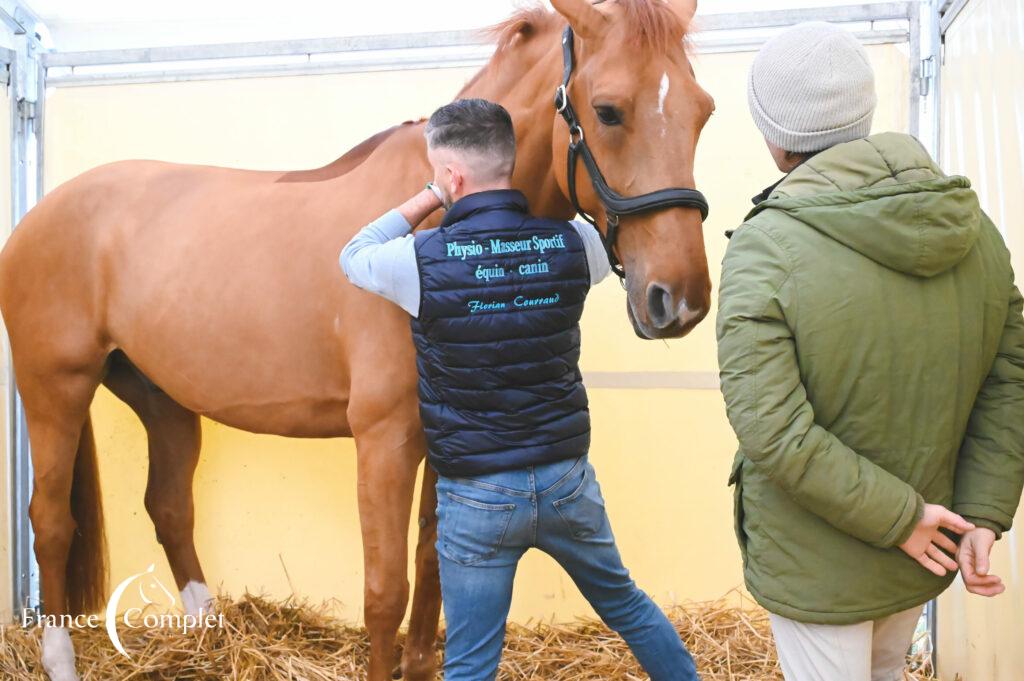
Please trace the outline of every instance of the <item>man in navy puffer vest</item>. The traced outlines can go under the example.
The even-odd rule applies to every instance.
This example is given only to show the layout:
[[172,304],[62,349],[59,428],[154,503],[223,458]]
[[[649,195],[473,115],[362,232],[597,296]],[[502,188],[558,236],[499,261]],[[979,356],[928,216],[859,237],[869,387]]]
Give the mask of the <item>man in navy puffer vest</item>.
[[[447,632],[445,670],[446,681],[479,681],[496,677],[517,563],[531,546],[547,552],[564,567],[605,622],[621,634],[654,681],[688,681],[698,678],[692,660],[666,616],[632,580],[620,559],[592,466],[587,462],[590,428],[587,398],[579,368],[581,314],[588,290],[610,272],[600,235],[587,224],[532,217],[524,195],[510,188],[516,145],[511,118],[502,106],[482,100],[459,100],[434,112],[424,131],[435,180],[416,196],[362,229],[341,253],[340,263],[351,283],[394,301],[411,315],[419,378],[420,411],[428,442],[428,460],[438,473],[438,548]],[[414,227],[442,205],[448,209],[440,228],[409,234]]]

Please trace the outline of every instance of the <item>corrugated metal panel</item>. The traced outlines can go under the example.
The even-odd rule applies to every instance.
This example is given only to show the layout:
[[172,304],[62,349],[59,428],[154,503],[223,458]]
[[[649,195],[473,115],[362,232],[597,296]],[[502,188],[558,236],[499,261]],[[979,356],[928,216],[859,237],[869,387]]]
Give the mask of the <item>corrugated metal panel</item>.
[[[947,172],[970,176],[984,208],[1000,227],[1012,251],[1017,272],[1024,272],[1024,0],[970,0],[949,27],[947,34],[942,97],[942,161]],[[939,601],[939,667],[943,679],[953,679],[958,673],[968,681],[1020,681],[1024,676],[1024,646],[1020,645],[1024,629],[1024,577],[1021,573],[1024,549],[1018,530],[1008,533],[995,549],[992,570],[1007,582],[1007,592],[992,600],[967,594],[959,580]],[[1018,513],[1017,524],[1024,522],[1024,513]]]

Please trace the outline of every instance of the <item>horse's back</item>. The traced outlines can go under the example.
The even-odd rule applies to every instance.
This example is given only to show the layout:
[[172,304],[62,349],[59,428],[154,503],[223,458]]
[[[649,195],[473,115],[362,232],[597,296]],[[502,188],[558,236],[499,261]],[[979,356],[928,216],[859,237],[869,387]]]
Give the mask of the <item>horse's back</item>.
[[[198,185],[197,167],[157,161],[131,160],[105,164],[80,174],[51,191],[23,217],[0,252],[0,306],[9,330],[16,331],[19,326],[41,315],[60,312],[72,322],[89,318],[98,324],[104,281],[103,259],[120,239],[130,235],[144,220],[146,212],[160,210],[160,194],[167,196],[173,191],[184,189],[186,178]],[[163,188],[154,192],[156,184]]]

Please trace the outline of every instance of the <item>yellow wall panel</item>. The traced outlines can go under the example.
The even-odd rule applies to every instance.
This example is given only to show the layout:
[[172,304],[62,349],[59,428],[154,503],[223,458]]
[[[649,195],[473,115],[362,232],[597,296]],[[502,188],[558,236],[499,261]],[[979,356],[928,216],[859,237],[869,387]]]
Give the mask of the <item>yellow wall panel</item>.
[[[371,134],[394,123],[426,115],[453,96],[472,72],[465,69],[58,89],[47,101],[47,188],[101,163],[122,158],[151,158],[255,168],[303,168],[326,163]],[[594,433],[592,454],[626,563],[639,583],[662,604],[717,597],[742,583],[739,555],[733,539],[728,471],[735,445],[717,390],[601,390],[591,390]],[[204,420],[204,448],[195,483],[198,550],[210,583],[238,596],[246,588],[283,597],[293,590],[314,600],[337,598],[342,616],[362,618],[362,564],[355,496],[355,455],[350,440],[307,441],[250,435]],[[707,127],[697,157],[697,181],[713,205],[705,233],[713,283],[727,243],[722,231],[740,224],[751,197],[779,177],[747,112],[745,77],[752,53],[697,56],[695,64],[699,79],[717,100],[718,112]],[[93,406],[115,582],[156,563],[160,580],[170,585],[171,577],[142,504],[147,466],[144,431],[129,410],[103,389]],[[608,372],[716,371],[713,317],[683,341],[653,342],[636,340],[626,318],[624,293],[612,279],[595,290],[584,319],[584,371]],[[521,566],[511,619],[564,618],[591,613],[571,583],[547,557],[530,554]],[[878,72],[880,101],[876,130],[906,130],[907,65],[904,47],[876,46],[868,49]]]
[[[1019,286],[1024,268],[1024,4],[1019,0],[971,0],[947,33],[945,60],[942,73],[942,153],[945,170],[970,177],[986,211],[1002,230],[1013,256]],[[938,602],[938,660],[943,679],[953,679],[958,673],[968,681],[1018,681],[1024,677],[1024,647],[1020,646],[1024,632],[1024,548],[1019,529],[1024,520],[1024,509],[1016,517],[1017,528],[1006,534],[993,551],[992,572],[1002,576],[1008,591],[992,600],[968,594],[959,579]]]
[[[750,198],[781,177],[770,157],[763,138],[751,120],[747,102],[746,77],[754,53],[695,55],[694,66],[700,83],[715,99],[717,109],[701,136],[697,154],[695,177],[698,188],[706,194],[711,208],[704,235],[713,288],[717,291],[721,263],[727,243],[723,231],[737,227],[752,206]],[[683,341],[651,342],[638,339],[623,318],[625,314],[625,297],[617,281],[609,281],[601,285],[590,297],[584,323],[584,368],[593,371],[717,371],[714,319],[712,314]],[[879,104],[874,121],[873,131],[907,131],[909,91],[909,70],[905,47],[888,45],[867,47],[876,74]]]

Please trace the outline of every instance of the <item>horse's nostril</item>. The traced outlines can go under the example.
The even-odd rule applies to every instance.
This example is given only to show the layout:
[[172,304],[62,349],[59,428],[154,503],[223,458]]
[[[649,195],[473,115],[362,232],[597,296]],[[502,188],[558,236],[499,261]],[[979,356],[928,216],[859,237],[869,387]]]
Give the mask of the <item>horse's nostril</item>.
[[670,291],[658,284],[651,283],[648,288],[647,295],[648,314],[652,324],[657,328],[664,328],[670,325],[676,318],[673,302],[673,297]]

